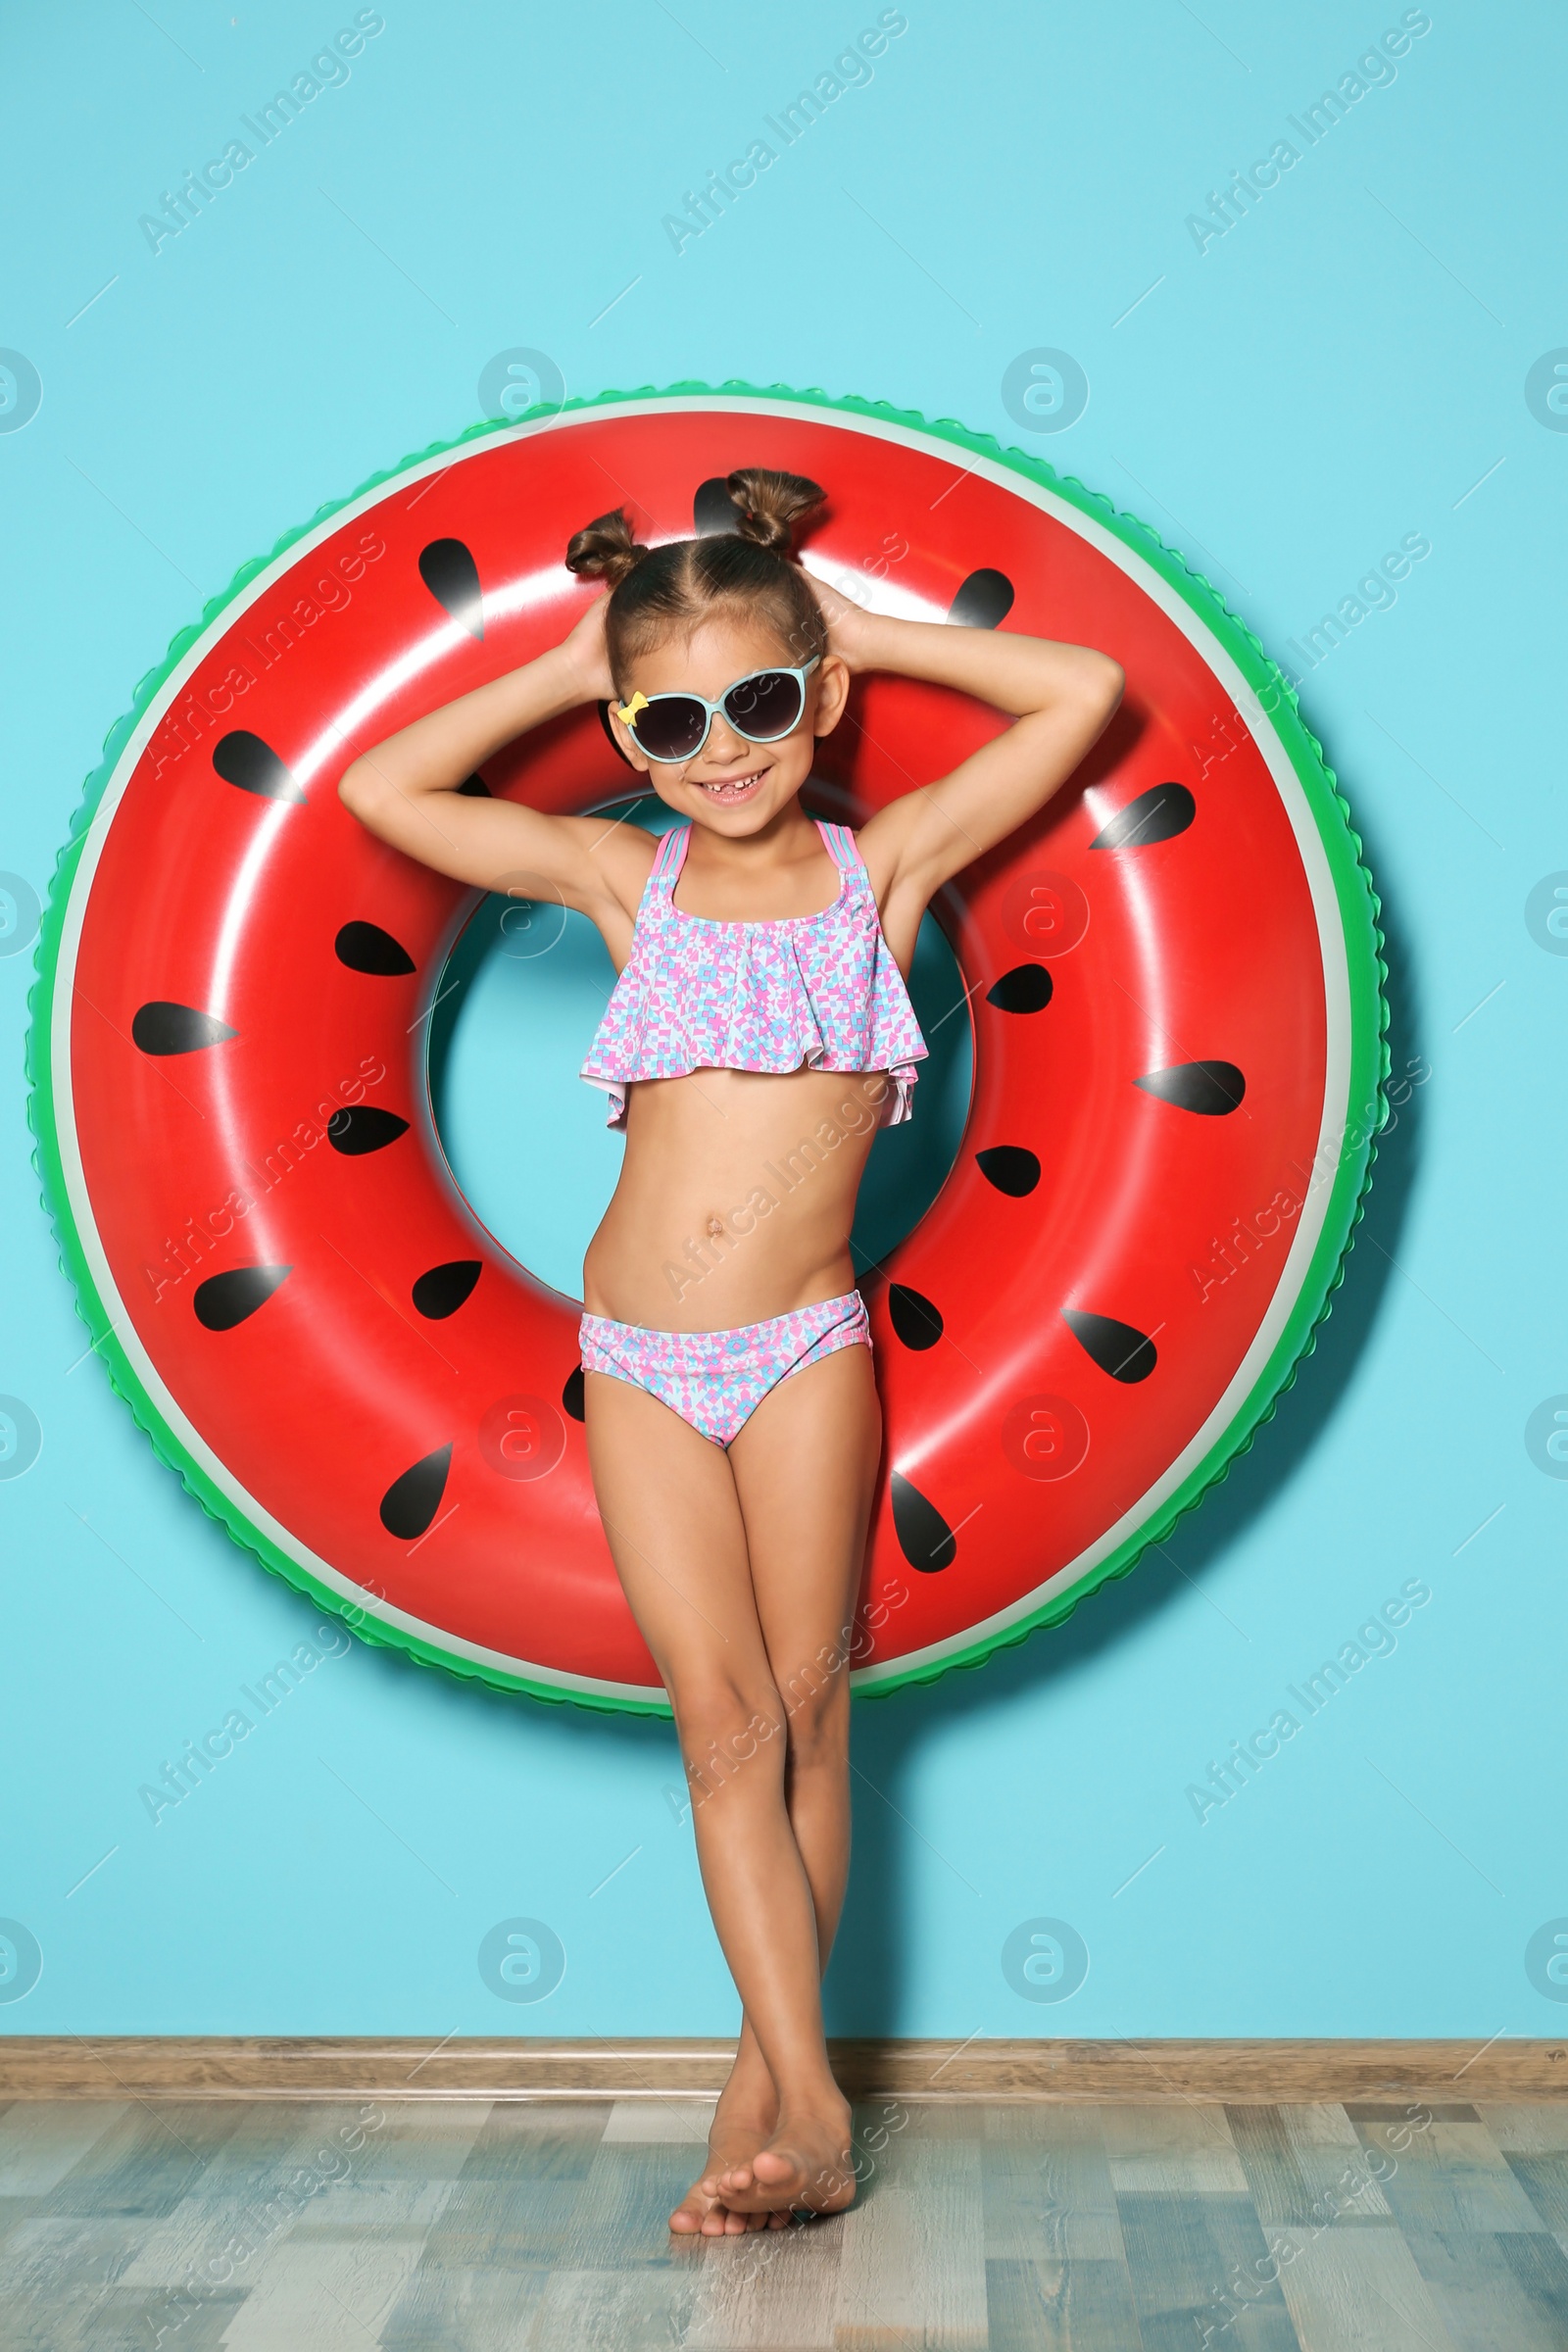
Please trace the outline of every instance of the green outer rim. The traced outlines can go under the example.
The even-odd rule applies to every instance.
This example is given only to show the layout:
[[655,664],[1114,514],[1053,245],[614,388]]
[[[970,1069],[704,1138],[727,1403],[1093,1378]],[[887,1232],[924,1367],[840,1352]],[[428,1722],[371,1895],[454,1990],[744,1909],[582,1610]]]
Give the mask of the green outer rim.
[[1125,1577],[1250,1447],[1293,1384],[1333,1305],[1371,1183],[1377,1137],[1388,1117],[1389,1014],[1379,904],[1345,796],[1300,713],[1296,690],[1221,595],[1148,524],[1041,460],[947,418],[929,422],[918,413],[858,398],[731,380],[714,387],[694,379],[540,405],[514,418],[481,422],[369,476],[347,497],[322,504],[307,522],[282,534],[268,555],[248,560],[136,685],[130,710],[111,727],[60,856],[40,926],[27,1044],[28,1115],[36,1140],[33,1161],[77,1309],[119,1394],[166,1465],[241,1548],[375,1645],[400,1650],[417,1664],[539,1699],[608,1712],[668,1717],[665,1694],[644,1699],[572,1690],[462,1658],[362,1612],[285,1554],[219,1491],[161,1416],[127,1360],[88,1267],[63,1181],[52,1072],[53,1012],[64,920],[86,832],[122,753],[143,712],[179,661],[257,575],[331,515],[427,460],[521,423],[641,399],[722,397],[785,402],[871,419],[952,443],[1045,487],[1111,533],[1161,575],[1229,655],[1259,699],[1295,770],[1322,840],[1343,926],[1349,1000],[1348,1105],[1364,1104],[1358,1125],[1348,1121],[1318,1241],[1275,1348],[1224,1432],[1179,1489],[1108,1557],[1005,1633],[858,1688],[857,1695],[876,1698],[969,1668],[1070,1617],[1081,1601],[1112,1580]]

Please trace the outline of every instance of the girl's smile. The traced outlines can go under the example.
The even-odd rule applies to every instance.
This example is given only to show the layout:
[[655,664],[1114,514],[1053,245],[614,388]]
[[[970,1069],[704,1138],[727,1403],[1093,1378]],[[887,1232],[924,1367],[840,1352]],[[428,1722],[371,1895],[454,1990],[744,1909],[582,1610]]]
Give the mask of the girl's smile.
[[[651,760],[612,705],[618,743],[667,805],[710,830],[740,840],[765,830],[788,807],[810,777],[817,740],[836,726],[848,697],[849,673],[842,660],[830,654],[815,664],[806,682],[801,717],[789,734],[761,744],[750,741],[716,714],[699,753],[685,761]],[[772,632],[742,614],[721,608],[684,639],[665,639],[635,661],[623,682],[626,701],[683,692],[718,700],[739,678],[793,660]]]
[[721,805],[731,807],[739,805],[754,795],[763,782],[766,772],[765,768],[759,767],[740,775],[704,779],[699,788],[712,800]]

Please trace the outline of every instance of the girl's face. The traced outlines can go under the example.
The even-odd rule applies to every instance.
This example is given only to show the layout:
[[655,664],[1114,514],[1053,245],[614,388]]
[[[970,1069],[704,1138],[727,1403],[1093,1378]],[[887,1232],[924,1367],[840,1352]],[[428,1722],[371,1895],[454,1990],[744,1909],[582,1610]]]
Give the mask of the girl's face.
[[[807,678],[803,717],[791,734],[771,742],[756,744],[737,732],[720,712],[713,717],[706,742],[691,760],[676,763],[651,761],[610,707],[617,740],[636,768],[648,776],[658,796],[683,816],[733,839],[758,834],[796,797],[811,772],[815,740],[831,732],[842,713],[850,685],[847,665],[835,656],[825,654]],[[771,631],[733,613],[716,613],[686,640],[674,637],[653,648],[636,662],[625,682],[625,699],[670,692],[691,692],[716,703],[737,680],[761,669],[800,666]]]

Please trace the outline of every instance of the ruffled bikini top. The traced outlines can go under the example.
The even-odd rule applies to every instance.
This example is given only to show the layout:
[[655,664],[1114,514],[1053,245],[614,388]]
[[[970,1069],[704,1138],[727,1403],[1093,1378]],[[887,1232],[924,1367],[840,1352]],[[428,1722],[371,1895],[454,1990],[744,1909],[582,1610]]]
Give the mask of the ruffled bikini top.
[[881,1108],[880,1126],[908,1119],[917,1061],[928,1054],[902,975],[885,941],[870,880],[851,829],[814,820],[841,876],[838,897],[818,914],[760,921],[724,921],[688,915],[673,905],[673,892],[690,843],[691,822],[675,825],[663,836],[639,906],[630,956],[619,975],[580,1076],[609,1094],[608,1125],[624,1128],[628,1083],[686,1074],[707,1067],[785,1074],[806,1066],[843,1072],[887,1071],[894,1082]]

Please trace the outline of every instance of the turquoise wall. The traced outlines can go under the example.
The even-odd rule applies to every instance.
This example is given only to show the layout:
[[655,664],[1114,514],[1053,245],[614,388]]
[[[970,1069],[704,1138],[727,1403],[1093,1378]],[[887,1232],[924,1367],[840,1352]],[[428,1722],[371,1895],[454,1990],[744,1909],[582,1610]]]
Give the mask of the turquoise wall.
[[[520,346],[546,355],[574,393],[700,375],[876,396],[1028,446],[1156,525],[1299,674],[1303,710],[1344,783],[1385,906],[1395,1071],[1407,1079],[1335,1312],[1275,1419],[1172,1544],[1056,1632],[948,1682],[859,1711],[857,1878],[829,1999],[835,2029],[924,2034],[1532,2034],[1562,2029],[1551,1924],[1568,1913],[1560,1820],[1568,1398],[1562,1047],[1568,981],[1568,855],[1560,719],[1568,350],[1557,213],[1565,24],[1550,8],[1126,6],[1113,12],[910,2],[882,54],[700,237],[662,223],[879,16],[868,0],[543,9],[391,0],[351,59],[176,236],[138,225],[356,17],[331,3],[84,5],[9,13],[4,38],[10,232],[0,385],[9,728],[0,784],[0,1530],[7,1822],[0,1886],[0,2023],[18,2032],[712,2034],[736,2011],[703,1904],[668,1727],[501,1699],[335,1636],[203,1516],[155,1459],[85,1347],[38,1200],[21,1078],[32,918],[88,770],[136,680],[243,560],[381,466],[474,420],[487,365]],[[306,1642],[316,1661],[197,1790],[153,1822],[137,1791]],[[1348,1643],[1365,1661],[1237,1795],[1200,1807],[1188,1789]],[[1012,364],[1044,347],[1072,355],[1088,400],[1031,412]],[[543,1922],[544,1973],[511,1985],[495,1959],[514,1919]],[[1284,144],[1296,157],[1223,225],[1209,200]],[[1390,597],[1357,583],[1413,535],[1431,545]],[[582,1049],[564,1015],[539,1036],[557,1084]],[[1308,633],[1343,610],[1344,640],[1314,660]],[[1306,110],[1329,87],[1344,114],[1316,133]],[[567,1247],[570,1186],[540,1251]]]

